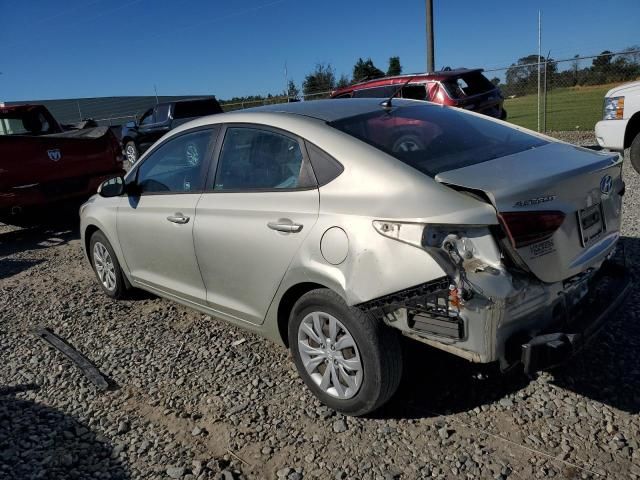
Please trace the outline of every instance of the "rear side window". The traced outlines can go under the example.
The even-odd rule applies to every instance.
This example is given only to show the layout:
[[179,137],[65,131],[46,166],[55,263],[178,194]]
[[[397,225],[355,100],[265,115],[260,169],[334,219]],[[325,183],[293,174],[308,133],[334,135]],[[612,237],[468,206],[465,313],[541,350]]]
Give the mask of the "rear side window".
[[450,96],[455,99],[462,99],[467,97],[484,93],[494,90],[496,88],[481,72],[472,72],[442,82]]
[[426,87],[424,84],[420,85],[411,85],[411,84],[402,88],[402,97],[407,99],[422,100],[428,100],[428,97]]
[[384,86],[360,89],[353,91],[353,98],[387,98],[393,95],[398,88],[398,85],[390,85]]
[[410,106],[398,107],[389,113],[382,110],[343,119],[328,124],[365,142],[432,177],[442,172],[461,168],[544,145],[548,142],[539,138],[504,125],[451,108],[440,108],[427,103]]
[[215,181],[214,190],[218,191],[231,190],[252,190],[291,189],[307,187],[311,185],[308,171],[304,164],[304,158],[298,141],[291,137],[270,131],[260,129],[244,127],[229,127],[226,132],[219,158]]
[[208,99],[204,100],[184,101],[175,102],[173,118],[175,119],[190,118],[222,113],[221,107],[215,99]]
[[305,142],[306,147],[313,170],[319,186],[322,186],[328,183],[337,177],[343,172],[344,168],[341,164],[326,152],[310,142]]
[[32,135],[39,135],[51,133],[51,126],[45,115],[37,111],[24,112],[6,113],[0,114],[0,135],[21,135],[25,134]]

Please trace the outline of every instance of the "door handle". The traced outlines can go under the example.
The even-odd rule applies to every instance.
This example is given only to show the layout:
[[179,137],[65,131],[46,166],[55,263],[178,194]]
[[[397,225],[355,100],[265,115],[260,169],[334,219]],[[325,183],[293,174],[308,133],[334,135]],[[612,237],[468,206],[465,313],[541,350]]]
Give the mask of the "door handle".
[[282,232],[291,233],[296,233],[302,230],[303,226],[304,225],[292,223],[286,223],[280,221],[276,222],[268,222],[267,225],[270,229]]
[[173,223],[180,224],[185,224],[189,222],[190,217],[186,216],[179,212],[178,212],[173,215],[167,217],[167,220]]

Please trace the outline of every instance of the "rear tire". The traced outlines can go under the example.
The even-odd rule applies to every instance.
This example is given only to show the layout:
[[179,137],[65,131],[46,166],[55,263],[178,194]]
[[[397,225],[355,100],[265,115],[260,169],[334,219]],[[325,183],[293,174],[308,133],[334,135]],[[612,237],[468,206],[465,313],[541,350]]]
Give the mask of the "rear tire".
[[96,231],[90,238],[88,254],[99,284],[104,292],[109,296],[115,299],[120,299],[125,296],[127,288],[122,271],[117,258],[113,249],[109,242],[101,231]]
[[635,137],[632,142],[630,146],[630,158],[632,165],[636,171],[636,172],[640,173],[640,131]]
[[340,296],[328,289],[317,289],[307,293],[298,300],[291,311],[288,328],[289,344],[297,370],[307,386],[318,399],[329,407],[347,415],[359,416],[373,412],[389,400],[398,388],[402,374],[402,354],[397,332],[387,327],[383,323],[372,318],[357,308],[348,306]]

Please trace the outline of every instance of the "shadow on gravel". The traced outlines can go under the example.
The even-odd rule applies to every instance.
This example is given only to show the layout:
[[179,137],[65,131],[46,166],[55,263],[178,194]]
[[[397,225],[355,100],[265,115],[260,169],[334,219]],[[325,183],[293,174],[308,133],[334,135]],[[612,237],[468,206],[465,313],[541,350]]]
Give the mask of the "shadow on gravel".
[[[597,337],[593,338],[586,348],[565,364],[552,370],[553,384],[609,406],[634,414],[640,413],[640,275],[634,271],[634,265],[640,264],[640,239],[625,237],[621,240],[624,246],[627,265],[634,279],[634,286],[627,301]],[[493,366],[479,367],[459,358],[407,339],[403,339],[405,358],[403,379],[397,394],[376,416],[391,418],[424,418],[471,410],[479,406],[497,402],[506,395],[517,391],[526,386],[530,380],[522,374],[501,375]],[[481,380],[477,379],[477,372],[485,373],[488,378]]]
[[[479,406],[499,401],[504,396],[525,387],[529,380],[525,376],[515,374],[501,375],[495,365],[480,366],[409,339],[403,339],[403,348],[405,355],[403,377],[398,391],[391,401],[375,415],[385,418],[425,418],[471,410]],[[483,379],[478,379],[478,374],[482,374]]]
[[30,385],[0,388],[0,478],[30,479],[35,478],[58,478],[73,479],[96,478],[116,480],[130,478],[128,470],[119,460],[111,458],[116,456],[108,442],[71,417],[57,410],[29,401],[16,398],[14,394],[37,387]]
[[[15,217],[0,218],[0,222],[14,226],[18,228],[0,234],[0,258],[32,250],[36,250],[64,244],[71,240],[79,238],[79,227],[78,202],[69,202]],[[0,275],[9,276],[26,269],[33,265],[28,265],[29,260],[23,260],[10,262],[6,259],[0,259]],[[7,275],[6,271],[14,271]],[[25,263],[19,265],[20,261]]]
[[625,304],[618,311],[616,315],[597,337],[586,347],[584,351],[569,362],[553,371],[555,384],[589,398],[618,409],[634,414],[640,413],[640,275],[634,267],[640,264],[640,238],[623,237],[621,241],[624,248],[627,267],[632,275],[634,284]]

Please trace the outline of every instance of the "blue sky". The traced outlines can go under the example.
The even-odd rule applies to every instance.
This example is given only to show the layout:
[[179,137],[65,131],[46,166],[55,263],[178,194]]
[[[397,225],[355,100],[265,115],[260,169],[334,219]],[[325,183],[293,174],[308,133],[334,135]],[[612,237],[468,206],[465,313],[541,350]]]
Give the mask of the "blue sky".
[[[376,65],[386,71],[388,56],[399,55],[405,72],[425,71],[425,8],[423,0],[349,2],[332,0],[313,2],[290,0],[189,1],[149,0],[0,0],[0,101],[121,95],[153,95],[154,83],[160,95],[214,94],[223,99],[238,95],[277,93],[284,89],[284,68],[299,86],[317,62],[331,62],[338,75],[350,72],[357,57],[371,57]],[[543,52],[555,58],[594,54],[606,49],[615,51],[640,42],[640,0],[494,0],[434,0],[436,43],[436,66],[503,67],[537,50],[537,9],[543,10]]]

